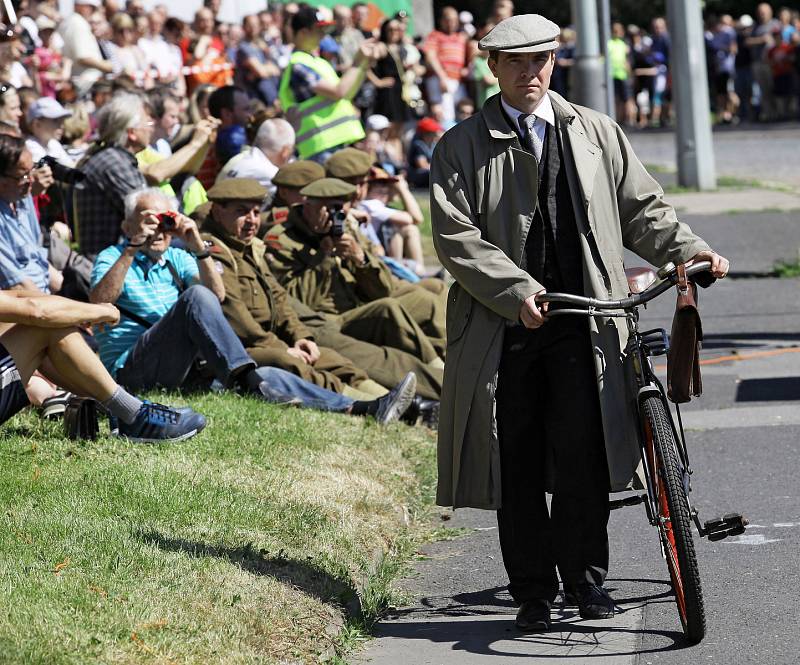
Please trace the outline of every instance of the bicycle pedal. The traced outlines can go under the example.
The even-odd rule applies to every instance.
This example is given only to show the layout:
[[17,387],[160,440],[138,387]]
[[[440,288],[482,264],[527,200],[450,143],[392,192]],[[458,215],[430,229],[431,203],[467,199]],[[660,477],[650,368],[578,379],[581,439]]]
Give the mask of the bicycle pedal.
[[627,497],[620,499],[609,501],[609,510],[615,510],[623,507],[639,505],[647,500],[647,494],[642,494],[634,496]]
[[716,518],[706,521],[704,525],[704,535],[711,541],[716,541],[721,540],[730,536],[739,535],[745,532],[748,520],[740,514],[733,513],[727,514],[720,518]]

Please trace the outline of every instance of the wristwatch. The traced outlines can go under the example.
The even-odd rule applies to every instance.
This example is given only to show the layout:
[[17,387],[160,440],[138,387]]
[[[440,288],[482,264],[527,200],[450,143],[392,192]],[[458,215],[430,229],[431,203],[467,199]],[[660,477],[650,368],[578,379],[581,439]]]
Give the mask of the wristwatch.
[[207,248],[202,251],[197,253],[193,253],[194,258],[197,260],[202,260],[207,258],[210,257],[210,252]]

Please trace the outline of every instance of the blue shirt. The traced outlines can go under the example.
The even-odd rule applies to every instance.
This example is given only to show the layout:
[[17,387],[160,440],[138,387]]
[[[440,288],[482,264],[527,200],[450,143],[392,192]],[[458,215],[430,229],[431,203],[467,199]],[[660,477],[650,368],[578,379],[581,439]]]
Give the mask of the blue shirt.
[[[185,250],[169,247],[157,264],[141,251],[135,257],[126,275],[122,290],[115,304],[154,324],[158,322],[177,301],[180,291],[167,264],[169,260],[186,287],[197,281],[199,272],[196,260]],[[111,329],[95,330],[95,337],[98,343],[101,361],[113,376],[125,363],[130,351],[138,339],[148,329],[123,314],[118,325]],[[90,280],[93,289],[120,257],[126,245],[120,244],[109,247],[97,255]]]
[[19,284],[25,279],[30,279],[42,292],[49,293],[49,268],[47,258],[47,251],[42,245],[41,232],[33,201],[30,195],[16,203],[16,216],[6,201],[0,200],[0,289],[8,289]]

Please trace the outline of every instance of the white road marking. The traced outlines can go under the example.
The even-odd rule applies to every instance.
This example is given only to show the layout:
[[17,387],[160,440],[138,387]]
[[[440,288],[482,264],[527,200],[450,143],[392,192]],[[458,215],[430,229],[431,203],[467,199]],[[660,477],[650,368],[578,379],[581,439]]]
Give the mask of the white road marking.
[[743,534],[745,535],[734,536],[724,540],[723,542],[730,544],[749,545],[760,545],[777,542],[780,542],[780,539],[768,539],[762,534]]
[[773,526],[777,528],[788,528],[800,526],[800,522],[786,522],[784,523],[774,523]]

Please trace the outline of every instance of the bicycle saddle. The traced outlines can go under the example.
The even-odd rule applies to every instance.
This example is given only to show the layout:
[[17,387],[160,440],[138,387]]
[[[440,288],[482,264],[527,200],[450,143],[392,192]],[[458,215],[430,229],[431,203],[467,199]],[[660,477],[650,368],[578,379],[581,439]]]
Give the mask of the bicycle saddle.
[[645,267],[634,267],[630,268],[625,268],[625,273],[628,283],[630,294],[637,294],[643,291],[656,281],[657,277],[656,273],[653,269]]

